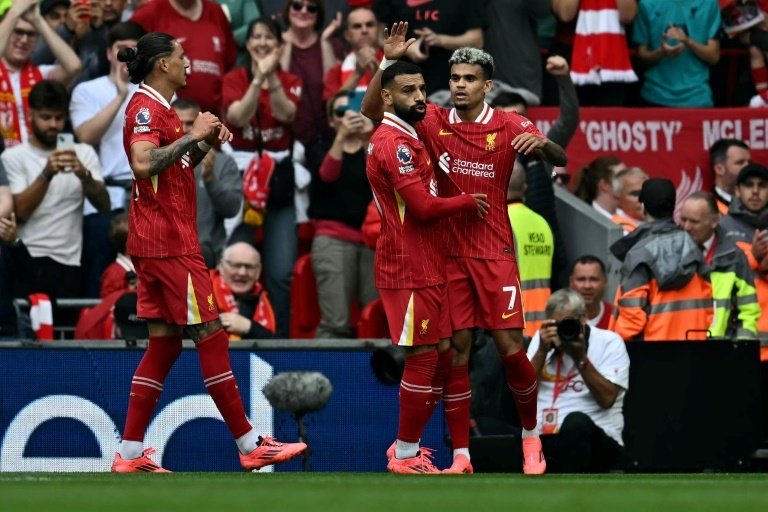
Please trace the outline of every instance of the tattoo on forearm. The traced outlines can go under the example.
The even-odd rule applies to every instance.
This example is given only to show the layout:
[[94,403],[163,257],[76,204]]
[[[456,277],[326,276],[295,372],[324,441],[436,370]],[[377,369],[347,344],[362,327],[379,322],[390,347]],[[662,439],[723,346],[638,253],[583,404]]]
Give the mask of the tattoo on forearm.
[[185,134],[182,138],[167,146],[150,150],[150,175],[153,176],[158,174],[168,168],[183,155],[188,152],[194,147],[196,147],[196,143],[189,134]]

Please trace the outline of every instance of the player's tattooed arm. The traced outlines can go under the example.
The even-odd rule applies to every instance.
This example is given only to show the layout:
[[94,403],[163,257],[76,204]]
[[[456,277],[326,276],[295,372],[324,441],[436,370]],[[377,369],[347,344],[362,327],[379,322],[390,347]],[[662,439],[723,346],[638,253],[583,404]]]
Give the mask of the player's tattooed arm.
[[192,168],[196,168],[199,163],[204,159],[208,152],[201,150],[196,143],[189,151],[190,160],[190,164]]
[[[197,146],[197,142],[193,139],[191,134],[186,134],[170,145],[159,148],[154,148],[149,151],[149,176],[153,176],[158,174],[169,167],[186,153],[190,152],[190,157],[192,157],[192,151],[197,151],[202,153]],[[192,163],[193,168],[197,163]]]
[[536,149],[535,152],[537,156],[555,166],[565,166],[567,163],[567,157],[565,152],[561,146],[546,138],[546,143],[541,147]]

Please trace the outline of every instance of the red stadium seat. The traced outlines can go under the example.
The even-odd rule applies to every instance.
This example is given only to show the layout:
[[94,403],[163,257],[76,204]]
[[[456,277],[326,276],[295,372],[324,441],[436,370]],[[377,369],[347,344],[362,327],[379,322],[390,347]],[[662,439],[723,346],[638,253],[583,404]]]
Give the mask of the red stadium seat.
[[389,332],[387,320],[381,299],[376,299],[368,304],[362,311],[360,315],[360,319],[358,323],[357,336],[358,339],[384,338],[389,338]]
[[316,330],[320,320],[320,313],[317,294],[316,281],[312,267],[310,255],[306,254],[299,257],[294,266],[291,287],[291,311],[289,335],[293,339],[303,339],[314,338]]

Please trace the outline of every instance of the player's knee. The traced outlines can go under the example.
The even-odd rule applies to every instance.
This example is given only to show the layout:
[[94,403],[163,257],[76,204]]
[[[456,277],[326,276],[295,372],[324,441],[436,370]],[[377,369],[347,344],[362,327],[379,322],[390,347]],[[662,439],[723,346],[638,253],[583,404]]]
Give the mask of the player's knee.
[[199,324],[184,326],[184,335],[192,339],[197,344],[223,328],[219,319],[210,321]]

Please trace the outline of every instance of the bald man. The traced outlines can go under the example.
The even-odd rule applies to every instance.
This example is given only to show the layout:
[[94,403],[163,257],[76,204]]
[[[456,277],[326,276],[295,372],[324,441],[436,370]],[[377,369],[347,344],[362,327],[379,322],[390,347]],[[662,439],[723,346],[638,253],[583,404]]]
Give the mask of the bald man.
[[241,339],[258,339],[273,338],[275,331],[275,321],[273,309],[266,292],[259,281],[262,266],[260,253],[249,244],[241,242],[226,247],[216,271],[212,271],[212,279],[217,306],[221,312],[220,316],[223,327],[232,340]]

